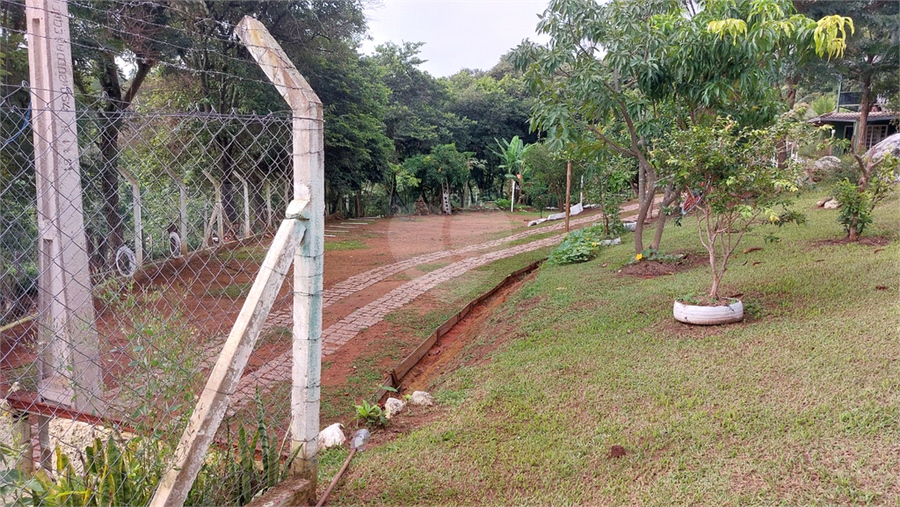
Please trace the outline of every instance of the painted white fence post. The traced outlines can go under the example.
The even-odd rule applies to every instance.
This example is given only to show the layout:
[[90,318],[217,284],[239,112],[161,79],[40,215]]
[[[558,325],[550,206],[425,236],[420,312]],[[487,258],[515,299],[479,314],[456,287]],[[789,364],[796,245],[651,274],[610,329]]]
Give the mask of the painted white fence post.
[[210,241],[213,223],[215,221],[217,225],[217,229],[219,240],[219,245],[223,244],[225,240],[224,235],[224,209],[221,183],[216,179],[205,169],[200,169],[205,177],[214,185],[215,201],[214,208],[204,233],[204,246],[210,247]]
[[135,246],[134,250],[135,256],[136,269],[140,269],[143,264],[143,247],[142,214],[142,208],[140,184],[139,180],[126,170],[120,167],[119,171],[130,183],[132,187],[133,205],[134,226]]
[[60,0],[27,0],[26,13],[33,127],[39,244],[39,346],[43,348],[38,393],[47,400],[89,412],[102,413],[101,392],[102,386],[97,335],[84,226],[70,38],[67,4]]
[[311,204],[308,210],[308,228],[294,265],[294,308],[291,420],[290,426],[292,449],[300,450],[292,466],[295,473],[311,482],[310,492],[314,495],[317,475],[317,439],[319,427],[324,234],[324,131],[323,108],[320,100],[277,43],[260,22],[250,17],[244,17],[235,29],[237,35],[292,109],[294,192],[295,199],[308,196]]
[[250,216],[249,184],[247,179],[236,172],[233,173],[242,184],[243,188],[244,216],[243,238],[247,238],[251,235]]
[[265,192],[266,208],[266,227],[267,229],[271,228],[273,215],[272,201],[271,188],[271,182],[267,177],[264,181]]
[[167,173],[175,182],[178,186],[179,190],[179,231],[181,243],[181,254],[186,257],[188,248],[187,243],[187,195],[186,186],[183,180],[176,175],[172,170],[164,166],[164,168]]

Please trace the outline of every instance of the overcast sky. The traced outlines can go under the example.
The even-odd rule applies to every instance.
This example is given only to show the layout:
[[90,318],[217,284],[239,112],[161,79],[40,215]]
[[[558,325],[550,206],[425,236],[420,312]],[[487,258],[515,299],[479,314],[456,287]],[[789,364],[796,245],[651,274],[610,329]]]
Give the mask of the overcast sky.
[[547,0],[382,0],[382,5],[366,8],[371,39],[363,45],[363,52],[369,54],[373,52],[376,45],[389,41],[399,44],[403,42],[425,42],[419,57],[428,61],[419,67],[436,77],[450,76],[463,68],[487,70],[499,62],[501,56],[526,38],[540,40],[535,35],[535,27],[538,21],[538,14],[543,12],[547,5]]

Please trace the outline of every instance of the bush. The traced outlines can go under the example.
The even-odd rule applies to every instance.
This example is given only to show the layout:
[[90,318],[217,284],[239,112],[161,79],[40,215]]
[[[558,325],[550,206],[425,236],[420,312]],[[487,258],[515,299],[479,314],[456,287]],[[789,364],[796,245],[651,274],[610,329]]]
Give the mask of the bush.
[[868,192],[859,192],[858,186],[847,179],[844,179],[835,186],[833,190],[833,196],[840,205],[837,221],[841,224],[848,235],[851,233],[851,229],[855,227],[855,233],[860,236],[872,221],[872,212],[874,208],[871,197]]
[[570,232],[560,244],[549,256],[547,262],[551,265],[563,265],[588,261],[596,256],[603,245],[603,241],[611,238],[603,234],[603,224],[598,224],[588,227]]
[[509,199],[501,198],[500,199],[496,199],[494,202],[499,209],[501,210],[505,210],[510,209],[510,207],[511,203]]

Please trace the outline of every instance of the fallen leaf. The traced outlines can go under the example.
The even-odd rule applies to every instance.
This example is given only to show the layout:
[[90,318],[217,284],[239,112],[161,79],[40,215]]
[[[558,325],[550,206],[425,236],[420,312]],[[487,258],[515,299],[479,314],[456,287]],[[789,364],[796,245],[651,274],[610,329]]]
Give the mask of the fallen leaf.
[[751,264],[754,266],[758,265],[762,263],[762,261],[755,261]]
[[763,248],[761,247],[756,246],[754,247],[750,247],[744,250],[743,253],[749,253],[763,250]]

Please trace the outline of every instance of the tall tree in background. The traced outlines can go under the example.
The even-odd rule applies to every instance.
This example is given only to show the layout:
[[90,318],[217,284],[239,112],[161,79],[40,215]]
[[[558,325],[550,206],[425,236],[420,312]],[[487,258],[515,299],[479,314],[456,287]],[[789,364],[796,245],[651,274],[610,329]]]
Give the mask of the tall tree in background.
[[854,142],[857,153],[863,153],[866,149],[868,116],[879,95],[896,96],[898,91],[898,76],[900,72],[900,2],[893,0],[793,0],[798,11],[814,18],[833,13],[853,18],[855,33],[848,38],[844,58],[828,60],[828,65],[848,82],[852,83],[861,94],[860,107],[860,117],[857,127],[857,136]]
[[[100,101],[88,106],[97,108],[99,115],[99,135],[97,141],[100,157],[97,170],[101,185],[101,207],[106,229],[101,249],[106,251],[106,262],[111,265],[114,261],[117,249],[124,244],[124,220],[119,201],[119,185],[121,177],[119,173],[119,137],[123,122],[123,114],[131,105],[138,94],[144,81],[158,60],[164,58],[173,45],[163,42],[176,36],[168,27],[170,11],[161,4],[104,1],[83,3],[71,2],[73,50],[74,82],[79,92],[85,95],[96,95],[97,90],[102,94]],[[134,71],[130,78],[125,77],[124,65],[133,66]],[[122,59],[123,54],[131,58]]]
[[537,133],[529,130],[530,109],[532,101],[522,77],[515,74],[503,56],[495,68],[488,72],[464,70],[444,80],[447,84],[450,94],[447,110],[468,121],[454,136],[457,146],[474,153],[476,158],[487,162],[481,167],[473,167],[472,178],[482,191],[490,194],[502,192],[504,180],[499,169],[500,160],[494,152],[495,139],[510,139],[516,135],[528,145],[537,141]]
[[423,43],[419,42],[415,43],[405,42],[401,47],[391,42],[377,46],[374,60],[381,67],[383,84],[390,90],[389,102],[383,118],[386,128],[386,135],[394,141],[396,161],[402,161],[414,155],[429,153],[433,147],[450,141],[453,137],[452,132],[460,127],[462,120],[454,114],[443,111],[449,94],[446,85],[417,67],[425,62],[418,56]]
[[[743,125],[763,125],[772,121],[782,105],[773,85],[777,80],[778,57],[771,50],[790,41],[813,39],[818,55],[842,48],[838,30],[829,30],[817,38],[812,36],[818,29],[838,26],[842,20],[828,19],[818,22],[801,15],[793,15],[790,4],[784,0],[757,0],[753,2],[705,1],[702,10],[694,11],[694,3],[677,0],[614,0],[602,5],[590,0],[551,0],[538,26],[538,32],[551,38],[545,46],[526,41],[515,50],[513,57],[537,96],[532,117],[532,126],[546,130],[549,142],[559,150],[576,144],[585,131],[617,154],[637,160],[637,194],[639,202],[634,250],[639,254],[643,249],[643,223],[650,211],[659,178],[649,156],[655,141],[666,135],[673,122],[682,129],[717,115],[731,115]],[[659,221],[652,249],[658,249],[664,222]]]

